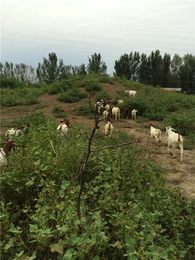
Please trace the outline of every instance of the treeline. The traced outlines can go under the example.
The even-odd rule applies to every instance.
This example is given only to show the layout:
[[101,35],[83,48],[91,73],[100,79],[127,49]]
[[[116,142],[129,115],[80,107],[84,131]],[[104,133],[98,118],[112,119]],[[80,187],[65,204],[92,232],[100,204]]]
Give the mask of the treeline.
[[[195,56],[191,54],[186,54],[183,58],[176,54],[171,59],[171,55],[166,53],[162,56],[159,50],[152,51],[150,55],[142,54],[138,52],[132,52],[129,54],[123,54],[115,63],[114,69],[115,69],[114,75],[117,76],[123,77],[129,80],[135,81],[149,85],[164,87],[175,88],[177,87],[182,88],[182,92],[191,94],[195,92]],[[27,84],[32,83],[51,83],[55,81],[60,81],[66,79],[70,75],[85,75],[91,73],[96,73],[102,75],[107,74],[107,67],[100,54],[94,53],[89,59],[86,67],[84,63],[79,66],[65,65],[62,59],[58,59],[56,53],[49,53],[47,58],[43,58],[43,63],[38,63],[38,67],[36,69],[23,63],[14,65],[11,63],[5,62],[5,66],[0,62],[0,72],[2,77],[8,79],[14,79],[20,82],[23,82]]]

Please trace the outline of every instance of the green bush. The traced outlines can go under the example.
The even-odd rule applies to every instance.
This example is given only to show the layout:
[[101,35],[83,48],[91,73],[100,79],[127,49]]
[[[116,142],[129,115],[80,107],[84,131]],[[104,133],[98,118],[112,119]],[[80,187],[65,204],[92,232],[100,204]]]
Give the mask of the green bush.
[[61,105],[58,105],[54,104],[52,108],[52,113],[53,113],[55,117],[60,118],[61,117],[65,118],[66,116],[66,114],[64,110]]
[[93,114],[89,105],[89,103],[85,103],[81,104],[81,105],[77,107],[76,111],[76,115],[79,116],[86,116],[93,115]]
[[176,129],[179,133],[186,136],[190,134],[195,134],[195,119],[194,121],[195,115],[195,110],[191,110],[189,111],[185,110],[183,111],[172,113],[166,116],[165,120],[164,118],[164,123],[167,125],[169,125]]
[[81,99],[86,97],[86,93],[81,92],[79,89],[75,88],[74,89],[70,89],[63,93],[59,94],[58,95],[58,100],[65,103],[72,103],[80,100]]
[[85,184],[81,200],[81,219],[77,215],[77,199],[79,192],[80,171],[83,166],[83,162],[88,150],[88,142],[91,131],[88,127],[81,125],[69,130],[68,138],[63,139],[56,130],[55,122],[51,120],[44,121],[44,117],[40,113],[31,117],[32,126],[27,136],[18,139],[18,148],[10,154],[8,166],[2,168],[0,177],[1,185],[1,225],[3,237],[1,241],[1,260],[24,259],[143,259],[149,260],[154,259],[193,259],[195,250],[195,201],[186,202],[181,196],[180,189],[166,188],[162,169],[157,165],[146,160],[140,149],[131,145],[94,152],[95,150],[119,144],[130,140],[128,135],[119,132],[111,138],[103,138],[97,130],[93,138],[92,147],[93,151],[90,155],[85,174]]

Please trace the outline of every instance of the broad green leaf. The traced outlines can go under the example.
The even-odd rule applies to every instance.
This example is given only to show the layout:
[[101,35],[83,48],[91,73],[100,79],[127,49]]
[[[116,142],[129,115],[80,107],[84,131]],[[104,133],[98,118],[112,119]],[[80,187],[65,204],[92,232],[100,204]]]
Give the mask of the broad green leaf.
[[53,244],[51,244],[50,247],[51,252],[57,252],[61,254],[63,254],[63,251],[64,241],[60,239],[58,242],[59,243]]
[[71,260],[72,258],[72,254],[73,256],[74,249],[70,248],[70,250],[69,248],[64,256],[63,256],[62,260]]

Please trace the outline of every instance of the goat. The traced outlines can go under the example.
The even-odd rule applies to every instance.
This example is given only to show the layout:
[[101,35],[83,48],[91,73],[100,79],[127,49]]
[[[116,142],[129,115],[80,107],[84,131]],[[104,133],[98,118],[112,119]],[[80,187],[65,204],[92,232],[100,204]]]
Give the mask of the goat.
[[124,101],[122,100],[118,100],[117,105],[118,106],[124,103]]
[[132,112],[132,119],[136,119],[136,114],[138,111],[139,110],[133,109]]
[[[179,134],[172,131],[173,130],[174,130],[171,126],[167,126],[166,128],[166,132],[168,136],[168,144],[167,148],[171,155],[172,156],[174,156],[175,150],[176,145],[178,144],[181,151],[180,161],[182,164],[183,158],[183,137]],[[172,146],[172,153],[170,147],[170,146]]]
[[95,105],[96,108],[98,112],[99,115],[100,113],[102,108],[103,110],[104,107],[104,103],[102,101],[98,101]]
[[112,115],[115,120],[120,120],[120,108],[116,107],[113,107],[112,110]]
[[105,109],[103,112],[103,117],[106,118],[107,118],[108,114],[109,114],[108,110]]
[[110,120],[108,117],[107,122],[104,128],[105,128],[105,135],[108,136],[108,135],[112,135],[113,129],[113,125],[112,125]]
[[30,123],[28,122],[24,122],[21,127],[17,128],[12,128],[8,130],[7,129],[6,135],[5,133],[6,138],[10,139],[14,137],[17,137],[23,134],[23,133],[27,134],[28,132],[28,128],[30,127]]
[[110,101],[109,97],[105,98],[100,100],[101,101],[96,102],[95,106],[98,111],[98,114],[100,114],[102,108],[103,109],[104,108],[108,110],[110,109],[110,105],[109,107],[108,102]]
[[125,95],[131,96],[135,96],[137,93],[137,91],[133,90],[126,90],[125,93]]
[[61,120],[59,126],[58,124],[57,130],[59,130],[62,136],[65,137],[66,137],[68,132],[68,128],[69,124],[70,124],[68,119],[63,119],[65,120]]
[[130,108],[126,107],[123,109],[124,117],[124,118],[128,118],[129,113],[129,109]]
[[103,107],[108,111],[110,110],[110,106],[111,105],[107,104]]
[[149,129],[150,127],[150,133],[151,137],[156,139],[156,144],[160,144],[161,142],[161,130],[159,129],[154,128],[152,123],[151,123],[149,124],[148,125]]
[[10,140],[8,141],[3,142],[4,144],[3,148],[0,149],[0,168],[2,165],[6,165],[7,163],[7,158],[6,158],[9,154],[9,153],[13,147],[14,150],[16,145],[17,147],[17,143],[14,142],[16,141]]

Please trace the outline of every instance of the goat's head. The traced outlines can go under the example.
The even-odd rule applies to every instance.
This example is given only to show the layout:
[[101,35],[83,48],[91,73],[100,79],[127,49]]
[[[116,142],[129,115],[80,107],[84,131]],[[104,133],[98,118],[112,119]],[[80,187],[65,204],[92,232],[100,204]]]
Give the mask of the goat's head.
[[70,123],[68,119],[64,119],[60,121],[60,124],[66,124],[68,126]]
[[29,127],[30,127],[30,123],[27,121],[23,123],[24,126]]
[[149,128],[154,125],[151,123],[149,123],[148,126]]
[[19,145],[13,140],[7,140],[9,141],[1,142],[4,144],[3,149],[6,155],[7,156],[9,152],[10,152],[12,148],[15,149],[15,146]]

